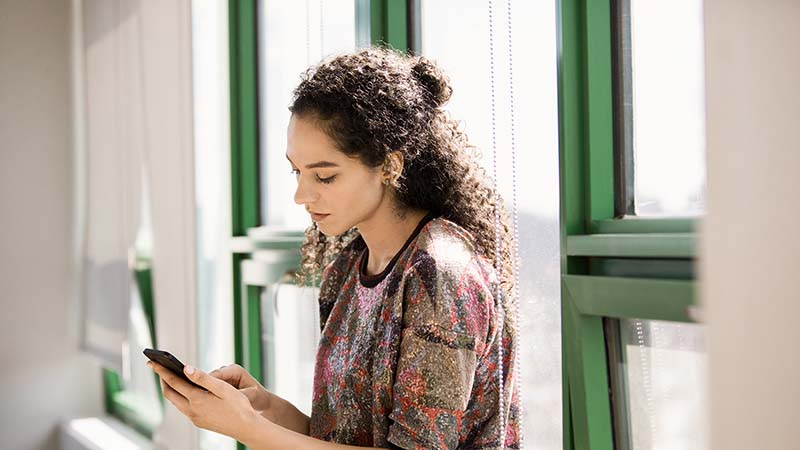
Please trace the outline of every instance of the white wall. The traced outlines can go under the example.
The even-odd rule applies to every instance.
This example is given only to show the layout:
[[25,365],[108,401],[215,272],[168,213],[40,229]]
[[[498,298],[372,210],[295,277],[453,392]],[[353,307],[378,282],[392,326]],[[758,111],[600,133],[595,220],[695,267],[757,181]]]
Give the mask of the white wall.
[[800,222],[800,24],[800,1],[705,0],[706,68],[708,164],[708,215],[701,238],[702,299],[708,324],[710,375],[711,448],[719,450],[796,448],[800,439],[800,349],[800,238],[797,233]]
[[0,5],[0,272],[0,358],[0,447],[18,450],[55,449],[57,444],[57,424],[62,417],[101,414],[103,409],[101,371],[94,361],[78,352],[77,310],[72,299],[72,154],[70,78],[70,10],[68,0],[1,0]]

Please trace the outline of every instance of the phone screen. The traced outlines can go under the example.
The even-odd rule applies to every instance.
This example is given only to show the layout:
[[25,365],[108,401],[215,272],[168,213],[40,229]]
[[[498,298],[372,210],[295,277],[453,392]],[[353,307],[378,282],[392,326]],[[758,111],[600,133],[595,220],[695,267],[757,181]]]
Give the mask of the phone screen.
[[205,388],[193,382],[187,377],[183,371],[184,369],[184,364],[169,352],[155,349],[145,348],[143,352],[149,359],[160,364],[189,383],[201,389],[206,390]]

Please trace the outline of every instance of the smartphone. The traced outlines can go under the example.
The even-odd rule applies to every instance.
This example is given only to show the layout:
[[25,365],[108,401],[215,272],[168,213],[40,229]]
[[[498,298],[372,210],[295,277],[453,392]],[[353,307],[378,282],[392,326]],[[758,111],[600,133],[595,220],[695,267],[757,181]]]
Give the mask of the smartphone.
[[149,359],[165,367],[178,376],[192,385],[204,390],[207,390],[205,388],[191,381],[184,373],[184,364],[169,352],[155,349],[145,348],[143,352]]

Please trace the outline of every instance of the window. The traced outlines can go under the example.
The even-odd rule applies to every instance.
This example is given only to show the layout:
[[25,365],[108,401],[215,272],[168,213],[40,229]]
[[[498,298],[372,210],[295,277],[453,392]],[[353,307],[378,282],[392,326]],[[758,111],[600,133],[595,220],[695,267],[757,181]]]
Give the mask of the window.
[[707,356],[705,351],[703,326],[695,324],[633,319],[623,319],[616,322],[620,326],[621,358],[616,362],[620,367],[622,388],[624,392],[624,417],[629,418],[627,441],[618,448],[641,449],[667,448],[676,450],[702,448],[706,446],[707,413],[706,380]]
[[704,211],[704,159],[702,37],[699,1],[657,5],[631,0],[583,2],[569,0],[559,3],[559,99],[563,233],[567,257],[562,266],[564,350],[568,405],[565,448],[611,448],[622,449],[705,448],[705,427],[702,418],[705,395],[705,358],[695,292],[695,217]]
[[624,160],[617,164],[625,168],[620,173],[622,202],[620,214],[644,216],[690,216],[702,213],[705,208],[705,166],[704,77],[702,16],[702,1],[696,0],[662,3],[633,0],[613,0],[613,25],[614,79],[617,146],[617,158]]

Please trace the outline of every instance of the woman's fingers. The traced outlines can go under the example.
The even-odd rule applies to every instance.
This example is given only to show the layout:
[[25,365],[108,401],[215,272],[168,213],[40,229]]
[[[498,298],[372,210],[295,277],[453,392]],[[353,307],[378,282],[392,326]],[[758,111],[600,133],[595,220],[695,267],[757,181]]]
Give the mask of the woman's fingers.
[[209,373],[209,375],[222,380],[235,387],[240,389],[246,387],[251,386],[253,383],[245,370],[241,366],[234,364],[230,365],[224,366]]
[[151,361],[146,364],[158,374],[162,381],[166,383],[176,394],[180,395],[187,400],[194,390],[200,390],[193,386],[169,370],[157,363]]
[[258,403],[260,399],[259,398],[260,392],[254,387],[249,387],[240,390],[246,397],[251,404],[255,406],[254,403]]
[[174,389],[167,384],[162,378],[160,381],[162,392],[164,397],[174,405],[179,411],[185,415],[188,415],[189,411],[189,401],[182,395]]
[[[186,365],[184,369],[184,374],[194,383],[206,389],[211,393],[220,398],[225,397],[233,392],[237,392],[229,384],[215,377],[213,377],[198,368]],[[191,392],[190,395],[198,395],[194,392]],[[186,396],[191,400],[193,397]]]

